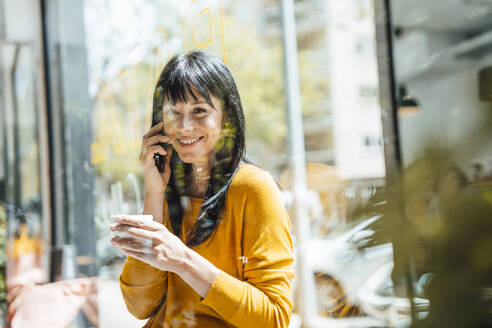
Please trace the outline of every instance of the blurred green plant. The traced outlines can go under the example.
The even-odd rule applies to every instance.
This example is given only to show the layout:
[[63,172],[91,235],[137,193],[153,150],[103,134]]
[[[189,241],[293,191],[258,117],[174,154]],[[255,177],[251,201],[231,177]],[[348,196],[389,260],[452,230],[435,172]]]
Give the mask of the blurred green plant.
[[412,297],[416,296],[428,299],[431,305],[429,314],[424,319],[413,322],[412,328],[441,327],[489,327],[492,322],[492,299],[491,295],[492,277],[492,183],[486,181],[479,184],[468,184],[465,176],[455,164],[452,151],[442,148],[430,147],[425,153],[406,168],[395,183],[375,195],[368,205],[359,211],[358,215],[364,217],[382,214],[381,224],[365,247],[380,243],[384,240],[393,239],[395,251],[395,264],[392,276],[397,297]]
[[[415,322],[414,327],[489,327],[492,323],[492,301],[483,297],[483,292],[492,286],[492,205],[485,196],[492,191],[492,184],[471,185],[467,183],[464,174],[457,168],[452,158],[452,152],[433,149],[407,169],[403,177],[404,215],[405,225],[408,229],[405,234],[403,254],[407,254],[414,266],[412,281],[417,281],[424,273],[432,273],[433,277],[422,289],[423,297],[430,299],[431,309],[429,314],[424,320]],[[398,236],[397,231],[393,231],[393,236]]]

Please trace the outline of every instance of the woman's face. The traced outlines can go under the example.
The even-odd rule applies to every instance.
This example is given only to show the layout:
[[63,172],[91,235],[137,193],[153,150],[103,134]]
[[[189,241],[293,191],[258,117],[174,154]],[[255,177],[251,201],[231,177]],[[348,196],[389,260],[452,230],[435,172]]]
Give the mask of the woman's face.
[[174,149],[182,160],[187,163],[210,162],[216,144],[220,137],[223,117],[223,112],[220,100],[211,95],[213,106],[210,106],[194,87],[193,90],[194,94],[197,100],[188,95],[188,102],[179,102],[174,105],[165,98],[163,105],[163,113],[164,129]]

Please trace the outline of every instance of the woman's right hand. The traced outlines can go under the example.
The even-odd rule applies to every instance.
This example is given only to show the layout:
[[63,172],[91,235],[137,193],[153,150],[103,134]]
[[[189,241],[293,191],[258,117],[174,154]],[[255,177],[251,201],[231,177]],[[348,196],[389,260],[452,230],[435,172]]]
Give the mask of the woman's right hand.
[[[172,154],[173,147],[168,147],[168,151],[158,144],[158,142],[165,143],[169,142],[169,138],[160,134],[163,128],[163,123],[159,123],[150,129],[142,138],[142,145],[139,159],[142,164],[145,184],[146,193],[164,193],[168,184],[171,172],[170,167],[170,158]],[[161,174],[155,164],[154,157],[155,152],[161,154],[165,159],[164,171]]]

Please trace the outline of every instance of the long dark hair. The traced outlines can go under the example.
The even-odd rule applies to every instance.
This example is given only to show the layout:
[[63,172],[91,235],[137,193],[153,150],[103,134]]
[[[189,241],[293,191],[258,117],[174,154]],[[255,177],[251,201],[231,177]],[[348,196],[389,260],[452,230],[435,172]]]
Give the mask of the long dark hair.
[[[200,50],[174,56],[165,66],[159,78],[155,89],[153,101],[153,122],[162,122],[162,110],[164,98],[173,103],[180,102],[187,102],[190,96],[197,100],[191,88],[195,88],[208,104],[214,107],[210,95],[222,100],[224,116],[221,137],[217,143],[211,165],[210,179],[200,213],[187,239],[187,246],[196,246],[205,242],[215,230],[223,214],[228,189],[234,175],[237,171],[241,162],[245,160],[245,123],[241,100],[231,73],[221,60]],[[183,208],[181,197],[185,195],[186,189],[192,168],[191,164],[184,163],[175,151],[171,157],[171,176],[165,193],[171,225],[174,234],[180,237],[182,228]]]

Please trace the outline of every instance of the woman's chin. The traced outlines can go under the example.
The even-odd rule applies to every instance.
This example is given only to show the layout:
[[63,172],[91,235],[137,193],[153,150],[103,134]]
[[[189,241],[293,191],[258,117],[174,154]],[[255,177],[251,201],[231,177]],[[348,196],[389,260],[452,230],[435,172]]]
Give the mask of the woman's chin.
[[183,157],[181,158],[184,163],[191,164],[195,163],[195,159],[193,158],[184,157],[183,159]]
[[205,156],[198,155],[192,154],[180,154],[178,153],[179,156],[184,163],[191,164],[201,163],[203,162],[207,162],[210,160]]

